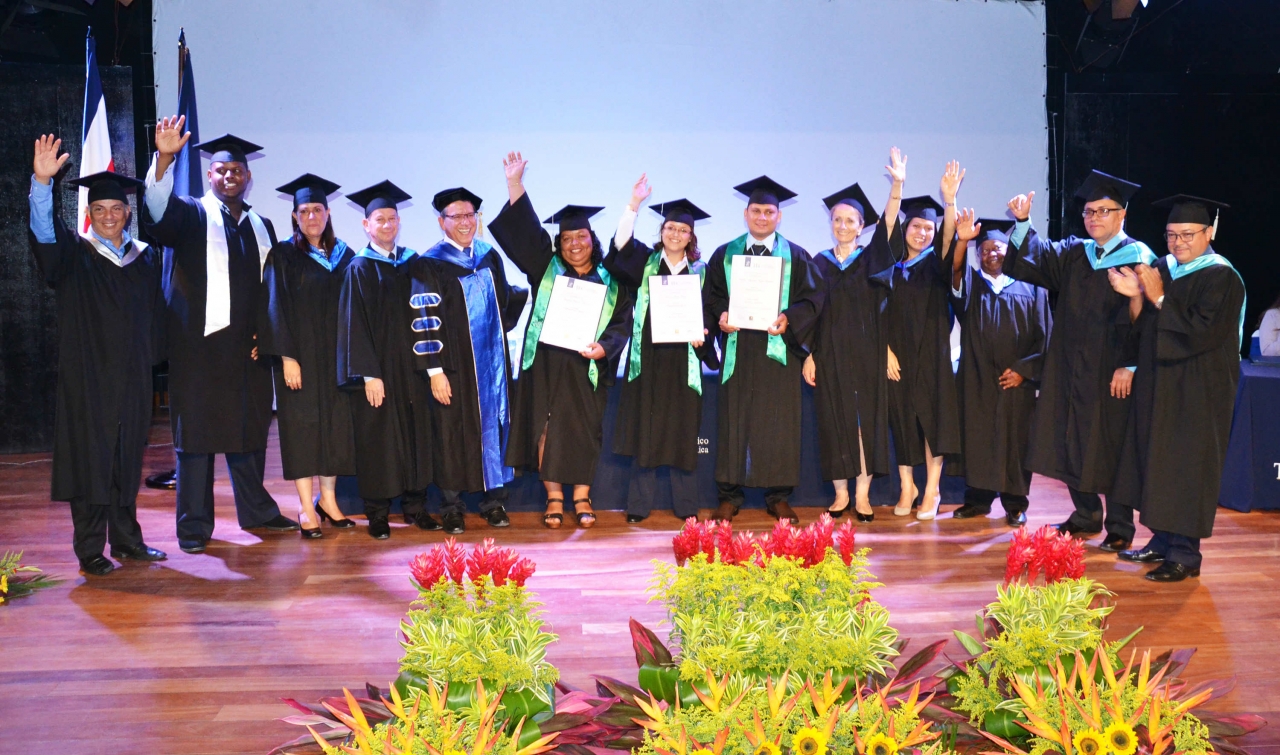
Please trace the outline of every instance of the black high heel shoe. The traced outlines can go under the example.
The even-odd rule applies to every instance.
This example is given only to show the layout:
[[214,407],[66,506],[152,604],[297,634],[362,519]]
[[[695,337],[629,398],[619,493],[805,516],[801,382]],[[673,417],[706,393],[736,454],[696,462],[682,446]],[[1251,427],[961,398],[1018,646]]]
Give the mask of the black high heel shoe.
[[345,529],[352,528],[356,526],[355,522],[348,518],[335,519],[326,513],[318,503],[315,507],[318,519],[322,525],[327,520],[335,529]]
[[317,522],[315,528],[309,528],[305,526],[304,518],[299,514],[299,530],[301,539],[318,539],[323,537],[319,520],[319,516],[317,516]]
[[874,521],[875,517],[874,511],[868,515],[856,510],[856,506],[854,510],[857,521],[861,523],[869,523]]

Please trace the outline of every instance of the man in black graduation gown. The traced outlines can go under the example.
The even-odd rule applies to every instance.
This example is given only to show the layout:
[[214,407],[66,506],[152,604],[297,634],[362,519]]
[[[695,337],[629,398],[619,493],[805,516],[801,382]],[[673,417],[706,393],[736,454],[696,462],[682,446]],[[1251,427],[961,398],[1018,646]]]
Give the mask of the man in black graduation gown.
[[1181,194],[1154,204],[1170,208],[1165,235],[1169,252],[1153,266],[1113,269],[1110,276],[1117,292],[1129,297],[1140,335],[1138,366],[1132,393],[1133,414],[1115,485],[1115,494],[1140,510],[1142,523],[1154,533],[1145,547],[1120,553],[1120,559],[1142,563],[1163,562],[1145,576],[1156,582],[1173,582],[1199,576],[1201,565],[1200,540],[1212,534],[1236,393],[1246,293],[1243,282],[1228,260],[1215,252],[1211,244],[1217,228],[1216,212],[1226,205]]
[[410,279],[420,280],[420,268],[427,268],[428,279],[438,282],[441,301],[438,312],[449,327],[442,331],[443,350],[438,355],[439,366],[427,366],[428,356],[417,357],[420,368],[425,368],[435,400],[431,414],[436,442],[434,457],[435,482],[444,497],[441,509],[444,529],[452,535],[464,531],[464,492],[483,492],[480,514],[494,528],[511,524],[504,505],[508,494],[504,486],[514,478],[513,469],[505,464],[504,456],[510,429],[509,383],[510,373],[506,333],[516,326],[527,298],[527,291],[509,285],[498,250],[476,236],[480,224],[478,215],[482,199],[461,186],[436,193],[432,203],[445,238],[408,264]]
[[167,555],[144,544],[136,515],[136,501],[151,415],[151,365],[162,358],[163,301],[160,283],[162,262],[158,252],[128,234],[130,212],[126,189],[137,189],[141,181],[106,171],[70,182],[88,189],[90,228],[82,234],[72,233],[54,213],[52,181],[70,155],[57,156],[61,141],[48,134],[36,141],[30,195],[31,249],[46,283],[56,291],[59,346],[51,499],[70,502],[74,533],[74,549],[83,573],[101,577],[115,568],[102,552],[109,539],[112,558],[159,561]]
[[[953,271],[953,309],[961,323],[962,351],[957,379],[961,402],[963,455],[967,486],[964,504],[952,514],[958,519],[988,516],[995,497],[999,495],[1009,527],[1025,525],[1031,474],[1024,467],[1045,349],[1047,349],[1052,322],[1046,290],[1011,278],[1001,272],[1013,221],[984,219],[975,224],[972,209],[961,214],[955,245],[943,239],[944,266]],[[976,239],[981,268],[976,270],[967,263],[967,244]]]
[[[776,230],[782,215],[779,204],[797,195],[764,175],[734,188],[749,198],[744,216],[749,232],[718,248],[709,261],[704,297],[708,322],[718,323],[722,360],[721,385],[718,401],[716,477],[719,501],[715,519],[730,521],[742,505],[744,486],[765,488],[766,509],[774,518],[800,522],[787,500],[800,478],[801,370],[823,301],[818,271],[806,250],[785,240]],[[779,315],[766,331],[740,329],[728,323],[732,259],[738,255],[783,257],[783,292]]]
[[146,180],[147,232],[166,247],[166,286],[171,424],[178,463],[177,526],[179,545],[185,553],[202,553],[214,531],[214,454],[225,454],[241,529],[297,530],[297,523],[283,516],[263,484],[273,393],[270,360],[257,358],[256,341],[263,267],[276,238],[271,222],[255,214],[243,200],[251,177],[246,155],[261,148],[229,134],[196,146],[212,154],[207,174],[211,190],[202,197],[178,197],[174,192],[172,162],[191,135],[183,131],[184,117],[166,118],[157,125],[155,141],[158,150]]
[[350,395],[355,438],[355,459],[359,492],[364,501],[370,536],[380,540],[390,537],[389,515],[392,499],[400,496],[405,521],[426,530],[440,530],[442,525],[426,511],[426,490],[433,478],[431,413],[427,379],[417,373],[416,356],[426,359],[425,368],[439,367],[441,321],[438,315],[440,298],[429,269],[420,269],[418,280],[411,285],[407,265],[418,253],[396,244],[400,226],[397,205],[412,198],[388,180],[348,195],[349,199],[365,209],[364,229],[371,240],[348,265],[340,296],[338,322],[337,381]]
[[[1058,294],[1054,313],[1057,332],[1050,342],[1041,378],[1040,393],[1033,419],[1031,445],[1026,464],[1029,470],[1067,484],[1076,512],[1057,527],[1064,533],[1086,535],[1099,533],[1105,524],[1107,535],[1100,547],[1113,553],[1128,549],[1134,535],[1133,510],[1110,495],[1128,421],[1128,400],[1137,359],[1128,310],[1129,300],[1111,289],[1108,268],[1155,261],[1150,248],[1124,234],[1125,205],[1140,186],[1095,170],[1075,193],[1084,203],[1082,215],[1089,238],[1070,237],[1057,243],[1041,238],[1030,226],[1029,215],[1034,192],[1013,198],[1008,205],[1016,220],[1003,265],[1004,274]],[[1102,495],[1108,495],[1104,519]]]

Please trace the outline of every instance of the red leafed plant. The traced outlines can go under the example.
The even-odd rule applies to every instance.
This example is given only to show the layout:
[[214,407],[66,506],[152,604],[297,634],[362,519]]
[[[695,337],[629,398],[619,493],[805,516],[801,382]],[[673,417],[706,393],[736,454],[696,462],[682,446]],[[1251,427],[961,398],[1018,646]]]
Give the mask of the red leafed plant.
[[469,557],[464,545],[457,543],[455,538],[450,538],[428,551],[417,555],[409,564],[411,575],[421,591],[428,591],[445,579],[461,586],[467,578],[476,585],[482,584],[485,576],[490,576],[495,586],[503,586],[508,580],[521,588],[537,569],[530,559],[521,556],[511,548],[498,548],[492,538],[487,538],[474,548]]
[[837,528],[832,518],[824,513],[817,521],[802,529],[797,528],[786,521],[779,521],[771,532],[758,536],[749,532],[734,533],[730,522],[702,521],[691,518],[686,521],[684,527],[672,540],[673,551],[678,565],[682,566],[695,554],[704,554],[709,562],[719,562],[732,565],[763,564],[768,559],[776,557],[794,558],[804,566],[811,567],[821,562],[829,548],[834,548],[847,566],[851,563],[855,552],[855,529],[851,521]]
[[1024,577],[1030,583],[1034,583],[1038,575],[1043,575],[1045,585],[1065,579],[1078,579],[1085,574],[1084,558],[1085,550],[1083,542],[1061,532],[1051,525],[1047,525],[1034,532],[1029,532],[1025,526],[1015,532],[1008,551],[1005,576],[1005,585]]

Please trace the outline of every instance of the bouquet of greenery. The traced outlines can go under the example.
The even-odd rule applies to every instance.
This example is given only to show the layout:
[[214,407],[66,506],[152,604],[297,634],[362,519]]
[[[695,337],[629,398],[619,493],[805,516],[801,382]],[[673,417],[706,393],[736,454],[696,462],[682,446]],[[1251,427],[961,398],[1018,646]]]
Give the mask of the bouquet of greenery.
[[37,590],[53,586],[62,580],[45,575],[38,567],[20,565],[23,552],[6,551],[0,559],[0,605],[4,605],[16,598],[29,596]]

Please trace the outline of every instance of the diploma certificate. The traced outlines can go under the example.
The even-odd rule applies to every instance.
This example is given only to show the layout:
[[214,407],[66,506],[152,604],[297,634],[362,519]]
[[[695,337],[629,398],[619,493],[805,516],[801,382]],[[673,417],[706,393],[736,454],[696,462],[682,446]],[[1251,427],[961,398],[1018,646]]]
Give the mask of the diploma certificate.
[[649,310],[652,343],[687,343],[704,339],[704,328],[700,276],[696,274],[652,276],[648,277]]
[[780,308],[783,261],[782,257],[738,255],[732,258],[731,279],[731,292],[728,310],[728,324],[742,329],[767,330],[779,316]]
[[580,352],[596,341],[598,324],[607,292],[607,286],[601,284],[557,274],[554,280],[553,287],[542,329],[539,335],[539,342]]

